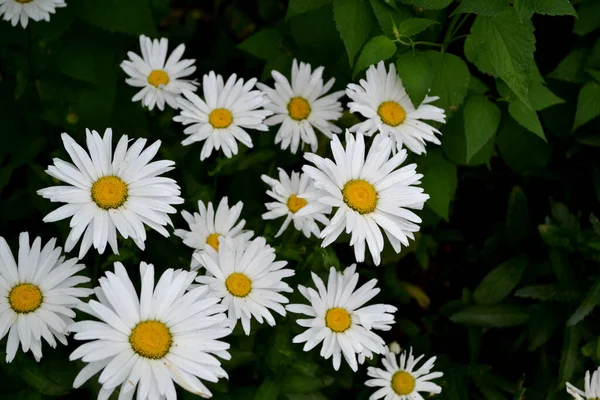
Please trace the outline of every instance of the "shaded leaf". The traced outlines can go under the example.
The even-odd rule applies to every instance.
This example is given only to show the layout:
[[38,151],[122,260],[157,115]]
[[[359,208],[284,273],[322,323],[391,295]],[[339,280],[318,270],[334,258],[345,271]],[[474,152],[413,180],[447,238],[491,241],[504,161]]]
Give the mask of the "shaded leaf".
[[475,290],[473,294],[475,302],[479,304],[492,305],[496,304],[509,295],[512,291],[519,283],[525,269],[528,264],[528,260],[526,256],[521,256],[512,259],[495,268],[486,275]]
[[482,96],[471,96],[466,102],[463,110],[464,118],[464,126],[466,138],[466,157],[468,161],[487,144],[494,135],[499,126],[501,114],[500,109],[494,104]]
[[456,313],[449,318],[453,321],[457,323],[487,327],[510,327],[525,324],[529,319],[529,314],[519,307],[502,305],[494,306],[487,306],[481,305],[468,307]]
[[440,98],[434,105],[445,109],[446,113],[450,113],[456,111],[462,103],[466,95],[469,84],[470,74],[467,66],[462,59],[454,55],[447,53],[442,53],[435,51],[428,51],[424,53],[431,59],[434,76],[430,92],[430,96],[439,96]]
[[285,17],[287,19],[323,6],[332,2],[332,0],[290,0],[288,6]]
[[337,29],[343,41],[347,52],[350,65],[354,65],[354,59],[367,39],[372,28],[377,25],[370,6],[368,0],[334,0],[333,4],[334,18]]
[[402,80],[404,86],[415,108],[419,106],[424,99],[432,85],[433,80],[432,63],[431,59],[426,55],[422,53],[413,53],[409,51],[398,56],[396,63],[396,68],[399,76]]
[[484,1],[478,0],[462,0],[459,5],[451,15],[462,13],[472,13],[485,16],[493,16],[509,10],[509,2],[506,0],[488,0]]
[[396,51],[396,47],[395,43],[385,36],[376,36],[366,43],[362,50],[358,58],[354,69],[353,76],[362,70],[367,69],[370,65],[375,64],[382,60],[386,60],[392,57]]
[[575,130],[586,123],[600,115],[600,85],[595,82],[587,82],[581,89],[578,97],[577,108],[573,128]]
[[282,32],[276,29],[266,28],[254,34],[238,45],[238,48],[258,58],[265,60],[276,57],[281,53],[281,46],[283,38]]
[[413,36],[418,34],[433,25],[438,24],[438,22],[433,20],[418,18],[410,18],[401,22],[398,26],[398,32],[403,36]]
[[600,302],[600,281],[597,281],[590,289],[587,294],[584,300],[569,319],[567,322],[567,326],[571,326],[575,325],[584,319]]
[[424,175],[422,179],[422,186],[424,190],[430,197],[425,203],[425,207],[430,209],[443,219],[449,220],[450,210],[450,204],[454,197],[454,193],[457,186],[457,172],[456,165],[447,160],[439,149],[435,149],[427,153],[419,165],[421,173]]

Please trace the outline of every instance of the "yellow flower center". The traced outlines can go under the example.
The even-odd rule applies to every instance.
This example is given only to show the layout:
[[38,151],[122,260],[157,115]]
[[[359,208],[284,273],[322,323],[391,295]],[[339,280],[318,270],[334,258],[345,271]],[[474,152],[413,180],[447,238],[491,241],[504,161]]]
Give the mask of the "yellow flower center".
[[326,326],[330,328],[333,331],[339,333],[343,332],[350,328],[351,324],[351,318],[348,312],[343,308],[330,308],[326,313],[325,319],[326,321]]
[[343,200],[352,209],[362,214],[373,212],[377,205],[377,193],[375,187],[371,184],[364,180],[358,179],[347,181],[342,190]]
[[228,291],[233,295],[237,297],[245,297],[250,293],[252,285],[251,286],[251,281],[245,274],[236,272],[231,274],[226,280],[226,286]]
[[295,213],[305,206],[307,205],[307,203],[306,199],[297,197],[297,194],[293,194],[288,198],[287,205],[289,209],[292,213]]
[[406,118],[406,113],[403,107],[396,102],[392,101],[387,101],[380,104],[378,110],[378,114],[381,118],[384,123],[391,126],[397,126],[401,124]]
[[147,320],[137,324],[132,331],[129,337],[129,341],[134,351],[141,356],[150,359],[162,359],[168,352],[172,344],[172,336],[168,327],[162,322],[154,320]]
[[16,313],[26,314],[35,311],[41,306],[43,299],[42,293],[38,286],[28,283],[23,283],[15,286],[12,289],[9,293],[8,300],[11,307]]
[[411,394],[415,387],[416,382],[413,376],[409,373],[405,371],[397,371],[392,378],[392,388],[397,395],[406,395]]
[[161,70],[153,70],[150,74],[147,79],[150,84],[157,88],[161,85],[166,85],[168,84],[170,80],[169,76],[165,71]]
[[118,177],[114,176],[104,176],[96,181],[92,186],[91,195],[94,202],[102,209],[111,209],[118,208],[123,205],[127,198],[128,189],[126,183]]
[[208,236],[206,242],[209,245],[218,252],[219,248],[220,241],[219,240],[219,234],[217,233],[213,233]]
[[212,111],[209,116],[209,123],[216,129],[222,129],[226,128],[231,125],[233,121],[233,117],[232,113],[228,110],[223,108],[219,108]]
[[287,106],[289,114],[291,118],[298,121],[306,119],[311,113],[311,108],[307,100],[301,97],[293,97],[290,101]]

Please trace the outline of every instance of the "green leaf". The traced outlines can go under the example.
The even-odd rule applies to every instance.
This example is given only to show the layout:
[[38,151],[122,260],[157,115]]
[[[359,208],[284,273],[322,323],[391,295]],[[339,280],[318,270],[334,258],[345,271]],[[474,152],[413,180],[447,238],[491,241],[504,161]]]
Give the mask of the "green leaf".
[[600,84],[600,71],[591,69],[587,69],[586,72],[588,72],[596,82]]
[[126,1],[118,0],[107,0],[100,2],[93,0],[80,0],[72,4],[78,11],[79,17],[85,21],[91,24],[110,31],[136,35],[144,34],[147,35],[156,35],[156,24],[152,16],[148,0],[130,0]]
[[534,110],[539,111],[558,104],[564,103],[564,100],[560,98],[547,88],[544,84],[536,82],[531,82],[529,89],[529,98],[532,106]]
[[362,46],[368,38],[373,27],[377,25],[368,0],[334,0],[333,5],[334,18],[337,29],[344,43],[348,56],[350,66],[353,66],[355,58]]
[[288,6],[286,14],[284,19],[288,19],[295,16],[312,10],[323,6],[332,2],[332,0],[290,0]]
[[467,66],[462,59],[452,54],[433,51],[428,51],[424,53],[431,59],[434,76],[430,92],[431,96],[439,96],[440,98],[434,105],[445,109],[446,113],[450,113],[456,111],[462,103],[466,95],[469,84],[470,74]]
[[466,102],[463,110],[464,122],[464,126],[466,138],[466,157],[468,161],[488,143],[495,133],[499,125],[501,114],[500,109],[493,103],[482,96],[471,96]]
[[534,312],[529,325],[528,338],[529,344],[528,351],[532,351],[538,348],[547,342],[555,331],[556,331],[561,321],[561,316],[552,306],[542,306]]
[[475,19],[470,34],[465,42],[465,56],[483,72],[493,76],[502,78],[525,104],[529,106],[528,89],[531,67],[534,61],[533,56],[535,49],[535,38],[533,32],[533,26],[529,20],[521,22],[513,10],[493,17],[479,16]]
[[580,334],[576,327],[569,327],[565,329],[562,352],[561,353],[561,359],[559,369],[559,379],[558,386],[563,388],[567,381],[570,381],[577,367],[577,361],[580,357],[579,352]]
[[403,21],[398,25],[398,29],[399,33],[403,36],[412,36],[416,35],[421,32],[433,25],[438,24],[438,22],[433,20],[418,18],[410,18]]
[[543,140],[547,141],[540,121],[536,111],[528,107],[521,100],[517,100],[510,103],[508,109],[509,113],[519,124],[527,129],[532,132]]
[[368,68],[370,65],[375,64],[382,60],[386,60],[392,57],[396,51],[396,46],[394,42],[385,36],[376,36],[366,43],[361,52],[358,58],[354,69],[353,76],[355,76],[361,71]]
[[68,393],[71,388],[69,384],[62,384],[62,383],[50,378],[44,371],[40,365],[31,359],[24,357],[19,360],[19,375],[30,387],[45,395],[52,396],[59,396]]
[[278,400],[278,385],[270,379],[266,379],[260,386],[254,395],[253,400]]
[[431,9],[435,10],[442,9],[448,6],[453,0],[402,0],[403,3],[410,4],[416,7],[421,7],[425,9]]
[[383,0],[370,0],[372,8],[380,26],[385,35],[394,38],[394,25],[397,27],[401,22],[412,16],[406,6],[396,5],[393,7],[389,5]]
[[295,372],[292,372],[281,379],[278,384],[280,393],[310,393],[315,392],[325,387],[332,385],[335,381],[333,377],[325,375],[318,376],[317,378],[301,375]]
[[583,36],[588,34],[600,27],[600,2],[596,1],[590,1],[580,5],[578,9],[579,19],[576,20],[574,25],[573,32],[578,35]]
[[518,244],[525,237],[531,229],[531,221],[529,215],[529,206],[527,198],[521,187],[515,186],[512,190],[508,202],[507,219],[506,223],[508,240],[513,244]]
[[595,82],[587,82],[581,89],[578,97],[577,108],[573,128],[575,130],[586,123],[600,115],[600,85]]
[[585,77],[583,72],[584,70],[584,64],[588,55],[588,51],[585,49],[577,49],[568,54],[548,76],[550,78],[571,82],[583,82]]
[[525,175],[537,172],[544,169],[550,157],[552,151],[549,145],[541,139],[534,135],[529,134],[521,127],[513,121],[509,120],[502,126],[497,135],[496,140],[497,145],[502,158],[509,167],[517,173]]
[[462,324],[497,328],[518,326],[526,323],[529,319],[529,315],[520,307],[504,305],[488,306],[482,305],[468,307],[454,314],[449,318],[454,322]]
[[423,175],[422,182],[422,186],[424,190],[430,197],[425,204],[427,208],[431,209],[437,215],[447,221],[449,220],[450,210],[450,204],[453,199],[457,184],[457,170],[456,165],[447,160],[438,148],[428,152],[426,156],[422,158],[419,166]]
[[433,80],[432,61],[426,54],[418,52],[416,53],[409,51],[400,55],[397,59],[396,64],[396,68],[399,76],[402,80],[404,86],[414,106],[418,107],[424,99],[432,85]]
[[480,151],[474,155],[471,159],[467,161],[466,150],[466,136],[464,126],[465,126],[463,113],[459,112],[451,116],[448,120],[443,129],[442,148],[445,154],[450,160],[459,165],[467,165],[472,166],[484,164],[489,162],[490,157],[494,154],[495,140],[496,135],[493,135]]
[[577,13],[571,4],[569,0],[515,0],[515,7],[519,14],[526,13],[535,13],[554,16],[559,15],[569,15],[577,17]]
[[575,301],[580,297],[578,292],[560,287],[559,285],[551,284],[542,284],[540,285],[534,285],[525,287],[518,290],[515,294],[516,297],[524,298],[528,298],[545,301],[553,301],[566,303]]
[[502,13],[510,9],[509,2],[506,0],[488,0],[484,1],[478,0],[462,0],[459,5],[451,15],[462,13],[472,13],[485,16],[493,16]]
[[475,290],[473,295],[474,299],[477,304],[490,305],[496,304],[509,295],[512,291],[520,282],[523,272],[528,264],[528,260],[526,256],[520,256],[510,260],[493,269],[481,282]]
[[276,29],[266,28],[254,34],[238,45],[238,48],[254,56],[263,60],[269,60],[270,58],[274,58],[281,54],[281,48],[283,37],[282,32]]
[[[295,43],[306,57],[310,57],[310,62],[317,62],[323,65],[333,64],[339,61],[344,55],[344,45],[336,28],[333,16],[333,11],[332,7],[323,7],[306,12],[289,20],[289,24],[291,33]],[[313,29],[317,25],[320,29]]]
[[569,319],[567,322],[567,326],[571,326],[575,325],[581,321],[594,310],[594,308],[600,304],[600,281],[597,281],[590,289],[587,294],[584,300]]

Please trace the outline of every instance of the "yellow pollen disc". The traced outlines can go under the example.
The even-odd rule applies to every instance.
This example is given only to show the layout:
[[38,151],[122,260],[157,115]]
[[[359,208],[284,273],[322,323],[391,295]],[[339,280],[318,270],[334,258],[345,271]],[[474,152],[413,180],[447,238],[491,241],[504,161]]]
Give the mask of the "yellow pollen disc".
[[245,274],[236,272],[231,274],[226,280],[226,286],[228,291],[233,295],[237,297],[245,297],[250,293],[251,289],[251,281]]
[[373,212],[377,205],[377,193],[375,187],[371,184],[364,180],[358,179],[349,181],[343,186],[342,193],[344,202],[352,209],[362,214]]
[[388,101],[381,103],[378,109],[378,114],[381,118],[384,123],[391,126],[396,126],[400,125],[404,121],[406,117],[406,113],[403,107],[396,102],[392,101]]
[[206,242],[209,245],[218,252],[219,250],[219,245],[220,243],[219,238],[219,234],[217,233],[213,233],[208,236]]
[[307,100],[301,97],[293,97],[290,101],[287,106],[289,114],[292,119],[300,121],[305,119],[309,116],[311,112],[311,108]]
[[293,194],[288,198],[287,205],[289,209],[292,213],[295,213],[305,206],[307,205],[307,203],[306,199],[297,197],[297,195]]
[[209,116],[209,123],[216,129],[222,129],[226,128],[233,123],[233,117],[232,113],[228,110],[223,108],[219,108],[212,111]]
[[326,313],[325,319],[326,321],[326,326],[330,328],[333,331],[339,333],[343,332],[350,328],[351,324],[351,318],[348,312],[343,308],[330,308]]
[[15,312],[23,314],[33,312],[41,306],[43,299],[42,293],[38,286],[28,283],[23,283],[13,287],[9,293],[8,300],[11,307]]
[[129,341],[134,351],[142,357],[153,359],[161,359],[167,354],[172,344],[172,336],[167,326],[162,322],[154,320],[147,320],[139,323],[134,327],[129,337]]
[[165,71],[161,70],[153,70],[150,74],[147,79],[150,84],[157,88],[161,85],[166,85],[168,84],[170,80],[169,76]]
[[91,193],[92,199],[100,208],[107,209],[112,209],[117,208],[124,204],[127,198],[128,189],[126,183],[118,177],[114,176],[104,176],[96,181],[92,186]]
[[397,371],[392,378],[392,388],[397,395],[407,395],[413,392],[414,388],[415,388],[416,382],[413,376],[409,373],[405,371]]

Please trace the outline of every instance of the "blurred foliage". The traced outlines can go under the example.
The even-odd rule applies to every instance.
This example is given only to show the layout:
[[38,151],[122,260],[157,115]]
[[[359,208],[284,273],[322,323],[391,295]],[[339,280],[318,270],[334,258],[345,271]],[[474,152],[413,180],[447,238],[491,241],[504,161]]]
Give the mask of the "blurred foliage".
[[[429,88],[448,115],[440,146],[429,146],[427,156],[412,157],[424,175],[423,185],[431,197],[422,213],[424,227],[412,245],[397,255],[387,246],[379,268],[367,262],[358,267],[364,280],[377,277],[382,290],[376,301],[397,305],[396,326],[383,338],[439,358],[435,368],[443,371],[441,399],[563,399],[565,380],[581,385],[584,371],[600,363],[599,315],[595,310],[600,302],[600,117],[600,0],[511,0],[213,0],[71,0],[47,22],[31,23],[25,31],[0,22],[0,232],[16,250],[18,232],[27,230],[44,238],[67,238],[68,222],[42,224],[42,217],[56,206],[36,195],[36,190],[56,183],[43,171],[53,157],[66,157],[60,141],[61,131],[83,141],[85,127],[163,141],[159,156],[177,161],[177,169],[170,174],[180,182],[186,203],[181,209],[194,210],[198,199],[214,201],[225,195],[245,202],[243,214],[249,228],[264,236],[298,273],[289,284],[309,284],[311,270],[323,276],[330,265],[341,267],[354,261],[345,237],[326,249],[290,228],[281,238],[273,239],[281,221],[261,221],[266,194],[259,175],[301,169],[302,155],[292,155],[273,145],[274,132],[253,132],[255,147],[229,160],[221,155],[199,162],[199,146],[181,147],[182,127],[172,122],[173,110],[149,112],[130,100],[136,90],[125,84],[125,76],[118,66],[129,50],[137,51],[138,34],[169,37],[171,47],[185,42],[187,58],[196,58],[197,78],[210,71],[269,80],[272,68],[288,75],[293,57],[325,68],[325,77],[335,77],[337,91],[353,80],[362,78],[368,65],[384,59],[396,64],[413,102],[421,102]],[[367,399],[373,390],[365,387],[366,365],[354,374],[345,364],[338,372],[314,350],[306,354],[290,339],[301,331],[291,316],[280,318],[275,328],[253,324],[253,334],[247,337],[237,330],[230,337],[232,360],[224,363],[231,379],[209,385],[217,400],[237,399],[276,400]],[[30,355],[19,354],[13,364],[1,364],[2,399],[85,398],[95,396],[99,386],[92,380],[76,391],[70,386],[81,364],[66,361],[74,343],[67,348],[43,349],[44,357],[38,365]],[[188,268],[191,251],[175,237],[165,239],[152,231],[143,254],[128,240],[120,241],[120,256],[88,254],[84,260],[94,281],[117,259],[130,267],[135,280],[140,259],[162,268]],[[349,127],[358,119],[348,114],[338,124]],[[175,226],[184,226],[183,218],[174,216]],[[329,152],[323,139],[319,152]],[[295,292],[291,302],[302,301]],[[181,391],[183,400],[194,397]]]

